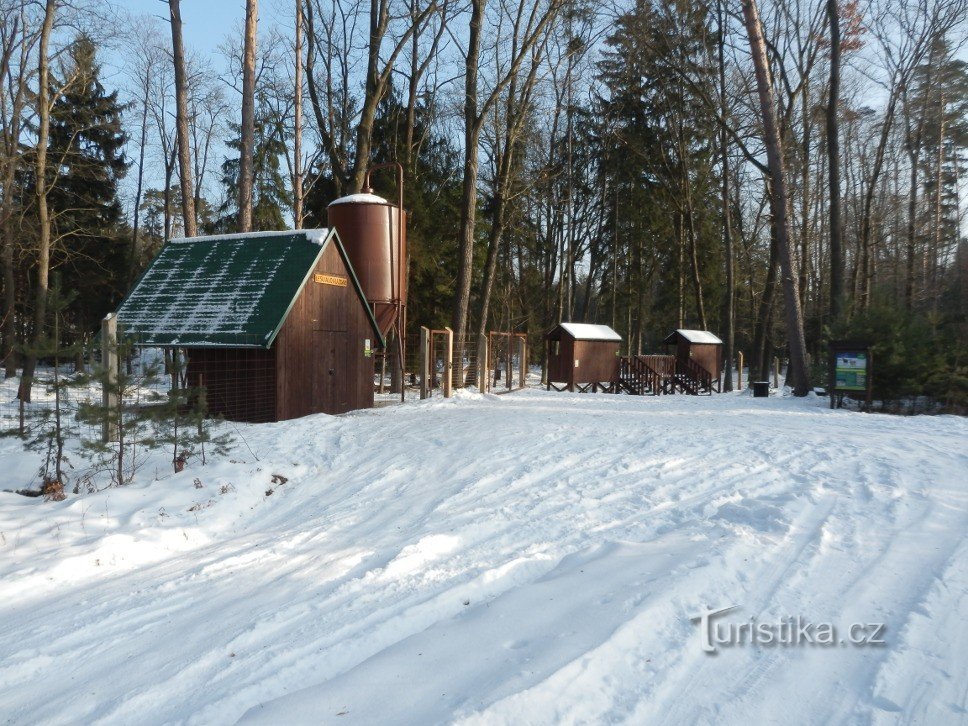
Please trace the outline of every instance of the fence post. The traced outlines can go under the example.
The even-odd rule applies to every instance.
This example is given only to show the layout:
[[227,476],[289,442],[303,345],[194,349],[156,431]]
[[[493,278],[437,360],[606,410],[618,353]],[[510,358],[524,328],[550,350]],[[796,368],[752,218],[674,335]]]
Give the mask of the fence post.
[[738,385],[737,390],[742,392],[743,388],[743,375],[744,357],[742,351],[737,351],[738,361]]
[[482,395],[487,392],[489,363],[489,355],[488,336],[481,334],[478,339],[477,362],[477,380],[479,391]]
[[453,332],[451,328],[445,327],[445,354],[444,369],[443,392],[445,398],[452,397],[453,381]]
[[527,362],[527,339],[523,336],[518,339],[519,343],[519,388],[522,389],[526,387],[526,380],[528,367]]
[[773,388],[779,388],[779,374],[780,358],[776,355],[773,362],[774,363]]
[[102,443],[118,440],[117,424],[114,418],[119,403],[117,393],[118,367],[117,318],[113,313],[109,313],[102,321],[101,332],[102,361],[105,371],[105,377],[102,392],[102,402],[105,408],[105,414],[102,426]]
[[421,326],[420,331],[420,343],[419,347],[420,365],[420,399],[423,400],[429,397],[430,389],[430,331],[426,326]]
[[507,374],[506,379],[506,387],[508,391],[512,391],[513,365],[513,352],[512,337],[508,335],[505,336],[506,346],[506,370]]

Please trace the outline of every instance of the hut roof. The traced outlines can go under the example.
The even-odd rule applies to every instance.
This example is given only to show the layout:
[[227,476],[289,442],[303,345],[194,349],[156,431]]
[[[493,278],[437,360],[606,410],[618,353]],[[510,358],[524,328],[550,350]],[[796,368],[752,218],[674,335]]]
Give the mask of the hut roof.
[[665,344],[675,343],[678,336],[691,343],[702,344],[722,344],[722,340],[715,335],[707,331],[684,329],[677,329],[662,342]]
[[118,308],[118,320],[125,333],[144,346],[229,347],[270,347],[322,255],[330,244],[335,244],[345,264],[357,294],[367,309],[378,345],[383,345],[383,340],[346,253],[334,229],[249,233],[173,239],[166,244]]
[[563,322],[558,327],[576,340],[603,341],[608,341],[621,342],[622,338],[618,333],[608,326],[594,324]]

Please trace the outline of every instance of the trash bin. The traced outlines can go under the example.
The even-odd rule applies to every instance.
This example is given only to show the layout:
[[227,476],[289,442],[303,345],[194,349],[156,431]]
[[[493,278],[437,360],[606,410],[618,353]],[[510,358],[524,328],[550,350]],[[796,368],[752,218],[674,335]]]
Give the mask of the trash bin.
[[753,390],[753,397],[769,397],[769,381],[756,381],[751,383]]

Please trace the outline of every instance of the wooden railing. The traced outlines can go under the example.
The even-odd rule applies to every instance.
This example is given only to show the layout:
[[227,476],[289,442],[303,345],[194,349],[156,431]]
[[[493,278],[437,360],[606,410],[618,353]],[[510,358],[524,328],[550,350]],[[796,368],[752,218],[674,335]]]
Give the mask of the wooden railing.
[[699,364],[691,359],[677,361],[677,382],[683,387],[685,391],[694,395],[712,392],[712,374]]
[[673,356],[651,355],[644,356],[628,356],[620,359],[618,389],[622,389],[630,393],[638,395],[669,393],[671,391],[672,380],[675,373],[675,360]]

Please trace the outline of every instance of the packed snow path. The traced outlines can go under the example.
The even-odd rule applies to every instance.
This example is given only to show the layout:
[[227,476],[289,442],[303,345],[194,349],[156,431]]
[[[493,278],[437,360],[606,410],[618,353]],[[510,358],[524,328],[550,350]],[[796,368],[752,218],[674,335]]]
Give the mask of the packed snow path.
[[[968,422],[956,417],[903,418],[828,411],[824,399],[754,399],[744,394],[653,398],[525,392],[499,397],[470,395],[336,417],[316,416],[281,424],[246,427],[231,459],[167,477],[164,456],[142,470],[142,483],[52,504],[0,493],[0,721],[7,723],[336,723],[885,723],[947,723],[968,721]],[[886,623],[885,647],[723,646],[716,656],[702,652],[695,614],[738,605],[730,620],[769,622],[798,615],[815,623]],[[34,462],[3,441],[4,476],[23,477]]]

